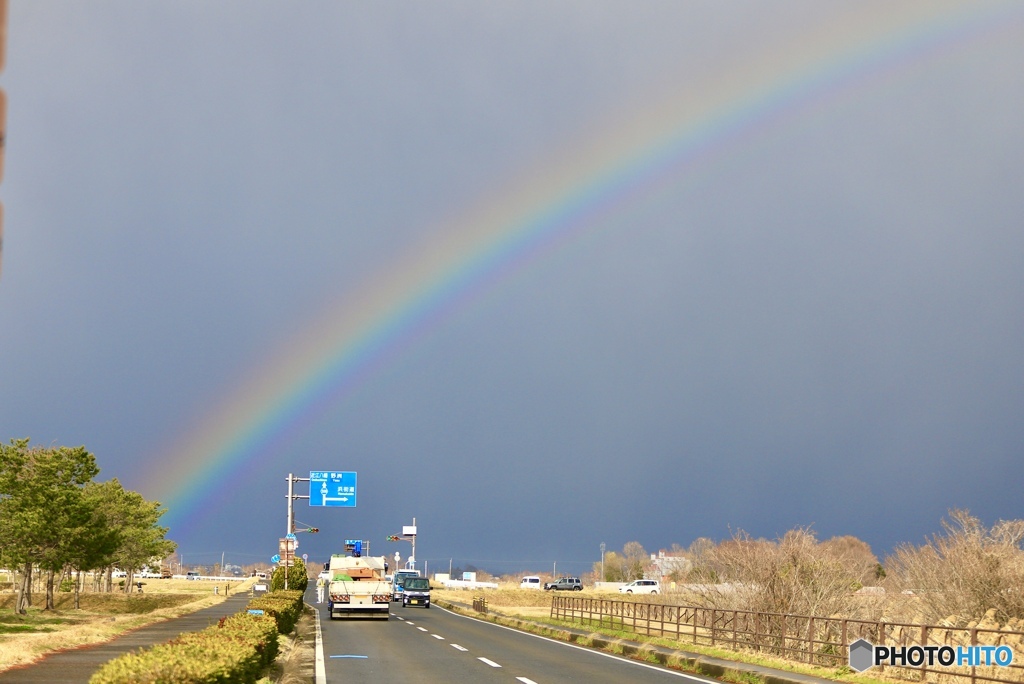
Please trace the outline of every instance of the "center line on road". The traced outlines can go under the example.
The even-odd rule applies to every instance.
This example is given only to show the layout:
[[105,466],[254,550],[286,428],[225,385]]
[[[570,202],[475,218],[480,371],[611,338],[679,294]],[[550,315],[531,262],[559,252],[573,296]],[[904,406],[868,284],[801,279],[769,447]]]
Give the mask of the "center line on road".
[[436,639],[440,640],[444,640],[444,637],[441,636],[437,634],[433,634],[430,636],[432,636]]
[[426,632],[428,631],[426,628],[422,627],[418,627],[416,628],[420,631]]
[[467,652],[469,650],[464,647],[458,644],[453,643],[451,646],[463,652]]
[[502,667],[501,665],[484,657],[480,657],[477,659],[487,664],[493,668],[498,668]]
[[537,684],[537,683],[530,679],[525,677],[516,677],[516,679],[524,684]]

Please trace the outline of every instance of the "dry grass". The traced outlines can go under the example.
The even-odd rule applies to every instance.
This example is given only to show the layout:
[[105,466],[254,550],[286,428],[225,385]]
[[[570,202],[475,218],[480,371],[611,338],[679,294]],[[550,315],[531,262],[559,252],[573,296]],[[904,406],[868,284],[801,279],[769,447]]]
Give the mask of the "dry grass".
[[481,590],[456,590],[432,588],[432,595],[445,600],[460,603],[471,603],[474,597],[485,597],[490,605],[505,607],[537,607],[541,606],[550,608],[551,602],[551,593],[534,590],[527,590],[516,588],[505,588]]
[[[155,580],[143,586],[147,593],[126,595],[118,593],[108,594],[83,593],[80,598],[81,610],[73,609],[74,595],[61,593],[55,595],[56,610],[45,611],[37,607],[30,608],[26,616],[13,613],[14,594],[0,594],[0,671],[35,661],[48,653],[108,641],[126,631],[162,620],[177,617],[219,603],[225,599],[225,583],[216,583],[220,594],[214,594],[214,583],[182,580]],[[248,590],[252,580],[229,583],[231,594]],[[42,596],[34,595],[33,602],[41,602]]]

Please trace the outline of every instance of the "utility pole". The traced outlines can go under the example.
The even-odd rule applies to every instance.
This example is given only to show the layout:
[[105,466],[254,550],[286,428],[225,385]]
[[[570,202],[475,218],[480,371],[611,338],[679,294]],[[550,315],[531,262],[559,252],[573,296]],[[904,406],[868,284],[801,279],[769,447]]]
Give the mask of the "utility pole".
[[294,482],[309,482],[310,478],[302,478],[296,477],[290,472],[287,478],[288,485],[287,502],[287,526],[284,544],[284,557],[285,577],[284,588],[288,590],[288,575],[293,548],[293,543],[295,543],[294,526],[293,499],[309,499],[309,495],[298,495],[294,494]]

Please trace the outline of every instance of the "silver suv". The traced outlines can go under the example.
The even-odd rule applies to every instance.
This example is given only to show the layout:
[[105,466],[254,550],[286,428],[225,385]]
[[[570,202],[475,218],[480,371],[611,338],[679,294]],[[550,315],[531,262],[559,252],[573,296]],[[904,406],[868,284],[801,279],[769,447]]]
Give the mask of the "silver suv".
[[562,590],[581,591],[583,588],[581,580],[577,577],[561,577],[554,582],[546,583],[544,585],[544,590]]

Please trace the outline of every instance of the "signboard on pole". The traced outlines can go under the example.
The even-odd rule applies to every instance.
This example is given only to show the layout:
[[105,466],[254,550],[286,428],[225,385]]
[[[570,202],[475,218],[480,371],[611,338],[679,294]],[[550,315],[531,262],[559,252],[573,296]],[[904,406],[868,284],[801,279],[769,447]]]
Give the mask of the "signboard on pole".
[[309,506],[356,507],[356,472],[328,471],[310,471]]

